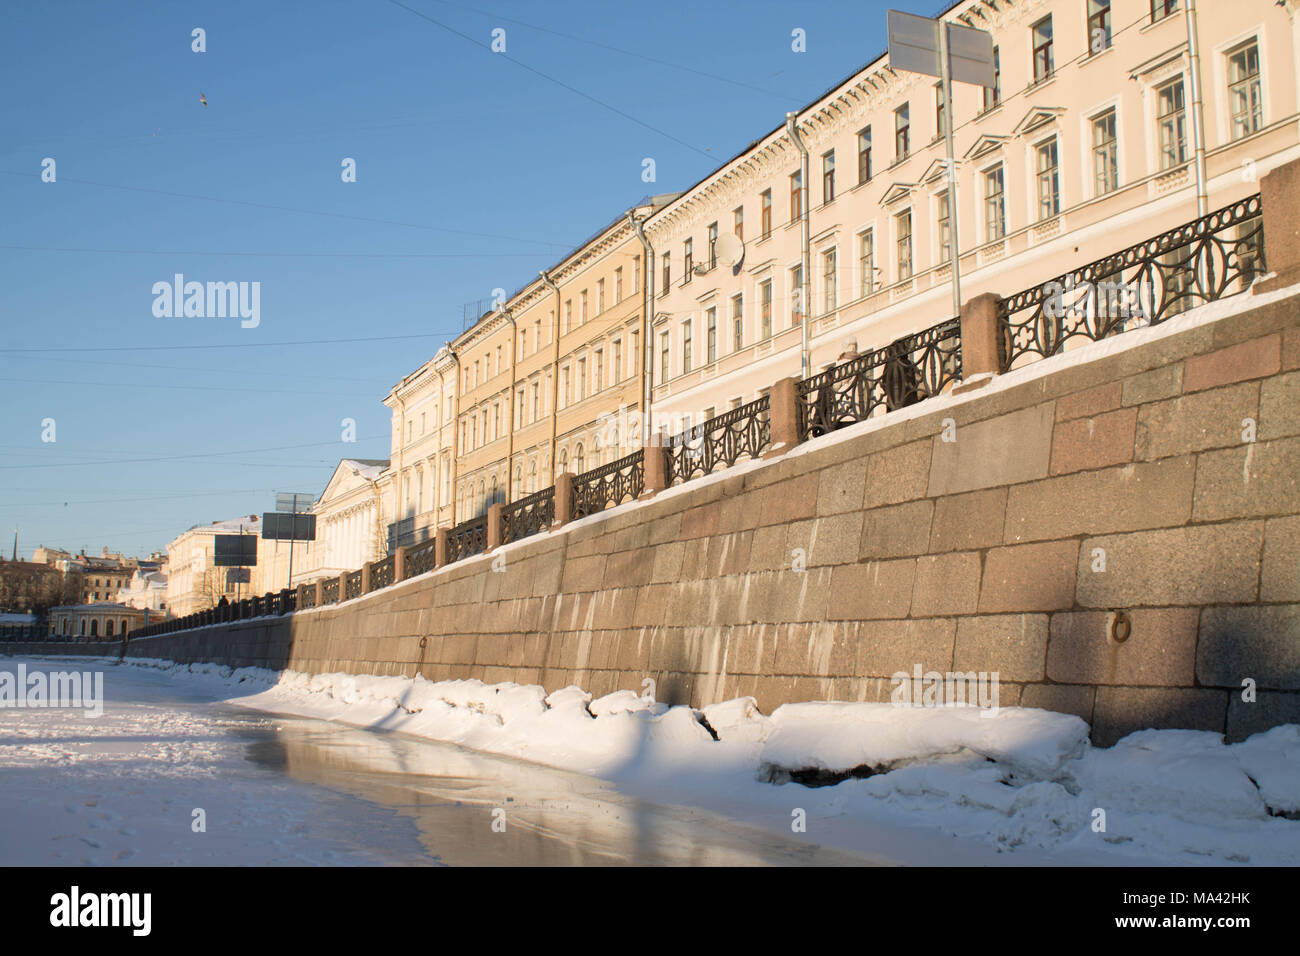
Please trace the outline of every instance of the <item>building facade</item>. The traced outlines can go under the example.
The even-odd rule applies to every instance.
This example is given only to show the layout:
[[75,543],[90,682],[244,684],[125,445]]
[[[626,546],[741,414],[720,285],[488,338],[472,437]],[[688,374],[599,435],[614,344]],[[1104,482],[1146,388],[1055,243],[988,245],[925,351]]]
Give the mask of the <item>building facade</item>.
[[109,602],[93,602],[86,604],[55,607],[51,609],[49,624],[51,637],[66,638],[82,638],[90,640],[118,640],[131,631],[162,619],[165,614]]
[[[166,600],[168,613],[179,617],[214,606],[224,597],[230,601],[287,587],[289,542],[261,539],[261,515],[247,515],[190,528],[168,544],[165,570],[167,582]],[[257,566],[246,569],[248,582],[237,581],[239,569],[214,566],[214,536],[242,534],[257,536]],[[306,550],[304,543],[296,546],[295,561],[305,560]]]
[[386,460],[344,459],[337,466],[326,487],[310,510],[316,517],[316,539],[299,546],[300,555],[295,555],[293,585],[312,583],[319,579],[337,576],[380,558],[385,552],[383,541],[386,531],[384,498],[379,486],[390,462]]
[[[877,349],[957,315],[951,286],[954,238],[959,258],[962,301],[989,291],[1005,296],[1197,218],[1197,144],[1202,141],[1207,209],[1214,210],[1259,191],[1258,176],[1300,154],[1297,130],[1297,3],[1262,0],[1201,4],[1192,48],[1186,12],[1177,0],[968,0],[952,5],[945,18],[993,33],[997,87],[954,84],[955,172],[947,172],[945,134],[949,113],[936,78],[891,70],[887,55],[875,60],[650,217],[646,227],[656,258],[652,420],[656,430],[676,431],[763,394],[778,378],[813,374],[842,355]],[[1203,124],[1197,124],[1192,50],[1197,54]],[[736,265],[718,261],[719,243],[741,251]]]

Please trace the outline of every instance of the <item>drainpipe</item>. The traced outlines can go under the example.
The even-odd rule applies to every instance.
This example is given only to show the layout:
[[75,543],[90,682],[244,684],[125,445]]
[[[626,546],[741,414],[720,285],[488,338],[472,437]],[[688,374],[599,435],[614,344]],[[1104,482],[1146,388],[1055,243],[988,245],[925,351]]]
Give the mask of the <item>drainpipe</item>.
[[[397,516],[401,514],[401,510],[399,506],[402,484],[404,477],[404,449],[406,428],[405,413],[405,399],[399,396],[399,433],[398,468],[394,483],[394,503],[393,512],[396,520],[400,520]],[[383,540],[386,542],[386,535]]]
[[518,337],[515,317],[509,309],[502,309],[499,313],[509,321],[512,332],[512,346],[510,352],[511,360],[510,364],[511,372],[508,401],[508,440],[506,490],[506,503],[511,503],[513,499],[512,479],[513,475],[513,447],[515,426],[514,403],[517,351],[518,353]]
[[[445,405],[446,390],[445,381],[445,369],[438,372],[440,385],[438,398],[440,406],[438,412],[440,424],[439,431],[439,452],[443,446],[443,439],[445,435],[446,420],[441,414],[441,410]],[[440,525],[440,509],[447,503],[443,502],[435,506],[435,531]],[[455,424],[453,419],[453,442],[452,455],[448,456],[453,468],[456,456],[456,450],[454,446]],[[454,503],[455,495],[454,475],[449,485],[453,498],[453,525],[455,517]],[[435,488],[434,499],[438,499],[437,489]]]
[[810,224],[809,191],[810,162],[809,153],[799,133],[797,126],[798,112],[787,112],[786,117],[786,131],[801,155],[801,282],[802,288],[798,291],[801,314],[801,378],[808,378],[810,359],[808,337],[810,307],[807,292],[810,276]]
[[1198,219],[1208,214],[1208,206],[1204,119],[1196,5],[1195,0],[1187,0],[1185,14],[1190,64],[1190,79],[1197,193]]
[[462,369],[458,354],[454,348],[449,345],[448,352],[456,367],[456,373],[454,395],[453,437],[452,472],[451,488],[453,499],[453,511],[452,526],[456,525],[460,519],[457,509],[458,496],[457,490],[458,467],[460,454],[458,441],[461,431],[461,423],[459,418],[460,402],[462,387]]
[[645,265],[642,284],[643,300],[642,335],[643,360],[640,368],[642,411],[642,448],[649,446],[653,381],[651,315],[654,298],[654,251],[644,232],[644,220],[636,217],[633,211],[629,211],[628,218],[643,248]]
[[556,306],[554,314],[553,332],[554,352],[552,367],[553,388],[552,393],[552,423],[550,444],[549,485],[555,485],[556,466],[558,415],[558,394],[560,347],[560,320],[561,306],[560,291],[546,270],[540,270],[539,275],[544,285],[554,293]]

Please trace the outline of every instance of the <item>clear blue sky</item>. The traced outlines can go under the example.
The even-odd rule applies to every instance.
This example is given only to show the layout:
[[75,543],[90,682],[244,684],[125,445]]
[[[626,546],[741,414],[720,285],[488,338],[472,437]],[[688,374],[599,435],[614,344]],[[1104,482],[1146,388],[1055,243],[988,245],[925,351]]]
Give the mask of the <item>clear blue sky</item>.
[[[147,554],[191,525],[274,508],[274,490],[319,492],[341,457],[387,458],[389,422],[382,396],[460,330],[464,303],[518,287],[645,194],[685,188],[882,51],[887,7],[933,16],[941,0],[663,3],[400,0],[428,20],[388,0],[323,0],[309,4],[243,0],[201,3],[52,1],[4,5],[0,21],[0,527],[6,557],[17,526],[21,556],[39,545]],[[193,280],[261,282],[261,326],[243,329],[236,318],[155,318],[152,285],[179,272]],[[506,58],[487,50],[497,27],[506,30]],[[340,419],[356,419],[358,442],[342,443]],[[641,181],[642,158],[656,159],[657,183]],[[190,51],[194,27],[206,29],[207,53]],[[339,178],[344,157],[357,160],[357,183]],[[790,50],[795,27],[807,31],[807,53]],[[56,160],[56,183],[40,181],[44,158]],[[55,442],[42,442],[44,419],[55,421]],[[360,340],[282,347],[267,343]]]

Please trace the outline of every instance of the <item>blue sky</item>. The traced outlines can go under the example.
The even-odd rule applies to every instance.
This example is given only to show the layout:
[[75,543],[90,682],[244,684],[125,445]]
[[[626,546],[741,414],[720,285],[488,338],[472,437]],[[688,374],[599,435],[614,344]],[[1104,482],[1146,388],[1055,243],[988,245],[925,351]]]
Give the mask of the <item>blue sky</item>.
[[[389,419],[381,400],[393,384],[461,330],[464,303],[518,287],[644,195],[685,188],[883,50],[886,8],[934,15],[939,1],[653,3],[399,0],[321,0],[310,5],[236,0],[193,3],[55,1],[4,5],[0,18],[0,526],[7,557],[16,526],[21,556],[39,545],[148,554],[191,525],[274,508],[275,490],[320,492],[340,457],[387,458]],[[261,283],[260,326],[242,329],[237,318],[156,318],[152,285],[177,273],[189,280]],[[506,57],[489,51],[493,28],[505,29]],[[341,442],[343,418],[357,421],[357,443]],[[343,158],[356,159],[357,182],[340,181]],[[795,27],[807,31],[807,53],[790,50]],[[207,53],[191,51],[193,28],[206,30]],[[640,179],[644,157],[656,159],[657,182]],[[41,182],[42,160],[55,159],[56,183]],[[45,419],[54,419],[54,442],[42,441]]]

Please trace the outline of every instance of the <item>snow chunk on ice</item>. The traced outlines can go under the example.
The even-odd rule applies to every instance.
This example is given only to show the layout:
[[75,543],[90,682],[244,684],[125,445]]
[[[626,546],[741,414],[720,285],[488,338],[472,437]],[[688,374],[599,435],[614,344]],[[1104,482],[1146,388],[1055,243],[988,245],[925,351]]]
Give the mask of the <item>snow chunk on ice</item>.
[[992,710],[974,707],[914,708],[885,703],[811,702],[778,706],[771,719],[774,728],[763,744],[762,763],[786,770],[815,769],[844,772],[860,766],[889,767],[904,761],[969,750],[1040,779],[1049,779],[1058,773],[1064,761],[1075,759],[1088,750],[1088,726],[1076,716],[1028,708]]

